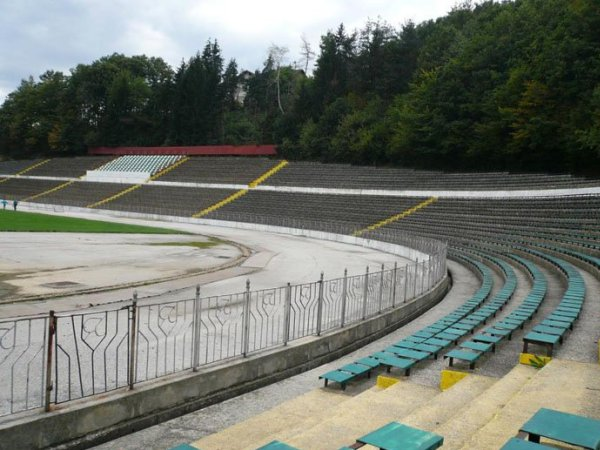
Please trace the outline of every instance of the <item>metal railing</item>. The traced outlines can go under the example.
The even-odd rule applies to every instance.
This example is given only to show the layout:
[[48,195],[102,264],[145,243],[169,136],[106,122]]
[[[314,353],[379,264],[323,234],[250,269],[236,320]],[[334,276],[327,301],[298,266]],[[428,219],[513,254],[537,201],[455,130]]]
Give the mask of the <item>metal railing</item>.
[[262,350],[286,345],[290,341],[324,333],[363,321],[407,302],[432,289],[444,276],[446,269],[446,248],[444,244],[392,231],[380,230],[369,235],[369,239],[411,246],[428,255],[426,259],[403,266],[382,267],[374,271],[368,266],[363,273],[351,276],[345,269],[343,277],[327,280],[323,273],[317,281],[252,291],[249,280],[242,292],[202,298],[199,286],[194,294],[176,301],[138,300],[136,293],[124,304],[90,308],[83,312],[50,314],[45,317],[32,317],[0,321],[0,417],[36,408],[50,409],[52,405],[105,393],[121,388],[133,388],[135,384],[234,358],[244,357]]

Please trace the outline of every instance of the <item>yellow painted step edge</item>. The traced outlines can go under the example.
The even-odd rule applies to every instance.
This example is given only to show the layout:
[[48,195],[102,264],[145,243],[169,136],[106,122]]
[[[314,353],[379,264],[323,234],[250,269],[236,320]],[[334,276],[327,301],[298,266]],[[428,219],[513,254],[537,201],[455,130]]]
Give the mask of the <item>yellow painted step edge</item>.
[[442,370],[440,380],[440,390],[444,391],[450,388],[463,379],[469,374],[465,372],[456,371],[452,370]]

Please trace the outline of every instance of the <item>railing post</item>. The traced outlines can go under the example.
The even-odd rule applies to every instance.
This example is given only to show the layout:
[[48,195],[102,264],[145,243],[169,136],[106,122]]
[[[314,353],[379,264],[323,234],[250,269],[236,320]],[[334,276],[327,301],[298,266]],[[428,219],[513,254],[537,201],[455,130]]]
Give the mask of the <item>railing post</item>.
[[321,336],[322,327],[323,305],[323,287],[324,273],[321,271],[319,283],[318,299],[317,322],[317,336]]
[[424,291],[425,273],[425,268],[426,262],[427,261],[423,260],[421,270],[421,286],[420,293],[421,295]]
[[52,309],[50,312],[49,310],[48,327],[48,339],[47,341],[48,345],[47,349],[46,372],[45,409],[46,413],[50,411],[51,392],[53,388],[52,372],[54,339],[56,332],[56,326],[57,322],[56,320],[55,313]]
[[416,298],[417,294],[416,295],[417,289],[417,282],[418,268],[419,262],[417,258],[415,265],[414,266],[413,293],[413,299]]
[[341,318],[341,328],[343,328],[345,324],[345,320],[347,301],[347,269],[344,269],[343,285],[342,294]]
[[291,285],[288,281],[286,288],[285,294],[284,317],[284,325],[283,342],[284,346],[288,344],[290,332],[291,312]]
[[379,313],[381,313],[382,309],[383,298],[383,294],[384,274],[384,264],[382,264],[381,267],[380,282],[380,286],[378,299],[378,303]]
[[391,289],[391,297],[392,301],[391,306],[393,309],[395,306],[396,295],[397,279],[397,262],[394,262],[393,276],[392,280]]
[[246,284],[245,299],[244,303],[243,316],[243,336],[242,351],[243,357],[246,357],[248,352],[249,346],[249,319],[251,294],[250,291],[250,281],[251,280],[247,279]]
[[428,264],[428,280],[427,287],[428,285],[428,290],[431,289],[432,285],[433,267],[434,259],[433,261],[434,256],[430,256],[430,258]]
[[133,391],[135,378],[136,348],[137,324],[137,298],[138,296],[137,291],[134,291],[133,296],[131,310],[130,336],[129,363],[129,369],[128,378],[129,389]]
[[194,307],[193,342],[193,372],[197,371],[199,366],[200,343],[201,329],[201,312],[200,291],[200,287],[198,284],[196,287]]
[[369,268],[367,265],[366,270],[364,282],[363,302],[362,313],[362,320],[366,320],[367,310],[368,291],[369,273]]
[[410,266],[406,265],[403,270],[404,274],[404,291],[403,302],[405,303],[407,302],[408,288],[408,273],[409,267]]

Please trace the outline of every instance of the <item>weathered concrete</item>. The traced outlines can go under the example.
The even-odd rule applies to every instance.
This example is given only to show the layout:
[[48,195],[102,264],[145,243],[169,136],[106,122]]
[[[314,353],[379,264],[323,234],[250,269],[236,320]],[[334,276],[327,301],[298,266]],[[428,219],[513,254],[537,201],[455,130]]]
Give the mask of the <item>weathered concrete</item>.
[[446,277],[429,293],[386,313],[319,338],[311,337],[291,343],[288,347],[258,354],[242,360],[192,373],[137,386],[134,391],[119,391],[100,399],[90,401],[74,402],[64,409],[58,409],[49,413],[23,418],[0,426],[0,448],[42,448],[63,443],[70,443],[72,448],[89,446],[93,442],[101,442],[226,399],[304,371],[333,360],[387,334],[417,317],[440,301],[448,290],[450,280]]

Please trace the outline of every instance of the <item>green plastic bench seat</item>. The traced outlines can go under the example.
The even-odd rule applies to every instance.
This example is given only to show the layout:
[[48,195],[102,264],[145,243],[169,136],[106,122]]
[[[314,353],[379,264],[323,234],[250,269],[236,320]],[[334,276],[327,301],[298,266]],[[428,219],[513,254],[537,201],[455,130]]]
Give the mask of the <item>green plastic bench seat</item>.
[[574,313],[569,311],[565,311],[560,309],[555,309],[552,313],[552,315],[558,316],[569,317],[567,318],[577,319],[579,314],[578,313]]
[[454,335],[456,338],[457,339],[466,335],[467,333],[468,335],[468,331],[465,330],[452,327],[445,330],[444,333],[452,335]]
[[447,353],[443,358],[449,358],[449,366],[452,367],[455,359],[463,360],[469,362],[469,368],[474,369],[476,361],[481,357],[483,353],[477,353],[456,349]]
[[493,343],[488,343],[469,341],[465,341],[460,344],[460,347],[481,352],[487,352],[491,350],[493,353],[495,350],[495,344]]
[[557,321],[550,319],[545,319],[539,324],[542,325],[549,326],[558,328],[571,329],[572,329],[572,322],[567,322]]
[[357,364],[361,364],[369,367],[374,368],[378,367],[380,364],[378,360],[374,358],[367,356],[369,357],[364,357],[359,359],[355,361]]
[[393,345],[384,349],[384,351],[392,353],[397,356],[409,359],[413,359],[417,361],[421,361],[433,355],[429,352],[418,351],[399,347]]
[[496,344],[500,342],[503,338],[500,336],[495,336],[484,334],[476,334],[478,335],[474,335],[471,339],[474,341],[479,342],[491,343]]
[[454,334],[452,334],[444,332],[439,332],[441,333],[436,334],[434,338],[439,339],[448,340],[457,344],[460,337]]
[[505,319],[503,320],[493,324],[494,329],[508,330],[512,332],[516,330],[521,327],[522,323],[520,322],[516,323],[513,321],[508,321]]
[[513,437],[503,445],[500,450],[534,450],[555,449],[555,447],[550,447],[541,444],[528,441]]
[[484,329],[483,332],[489,334],[502,337],[508,337],[509,341],[511,338],[512,334],[514,330],[508,329],[503,329],[491,327]]
[[198,448],[186,443],[182,443],[184,444],[180,444],[175,447],[173,447],[170,449],[168,450],[199,450]]
[[256,449],[257,450],[299,450],[295,447],[293,447],[280,441],[276,440],[275,440],[263,446]]
[[325,373],[319,376],[319,379],[324,379],[324,386],[327,387],[329,381],[338,382],[341,386],[342,390],[345,390],[347,382],[349,382],[357,376],[354,374],[337,370],[336,370]]
[[572,325],[575,321],[575,318],[552,314],[550,314],[550,315],[546,317],[546,319],[556,321],[562,322],[570,324],[572,329]]
[[600,450],[600,420],[590,418],[545,408],[541,408],[520,428],[520,432],[527,433],[530,441],[538,443],[541,437],[547,438],[588,449]]
[[540,325],[536,325],[532,330],[532,331],[540,333],[554,335],[561,336],[565,333],[566,329],[564,328],[559,328],[550,326]]
[[392,367],[404,370],[405,376],[410,376],[410,369],[416,364],[415,360],[408,359],[395,356],[389,353],[381,352],[376,352],[373,356],[380,360],[382,366],[386,366],[387,372],[390,372]]
[[443,339],[437,338],[439,337],[434,337],[423,341],[423,343],[428,344],[439,346],[442,348],[444,348],[452,344],[454,342],[451,340]]
[[361,437],[356,440],[357,443],[370,445],[385,450],[433,450],[443,446],[443,437],[433,433],[425,431],[396,422],[392,422]]
[[456,329],[463,330],[469,332],[470,332],[478,325],[461,323],[457,323],[452,326],[452,327]]
[[435,333],[427,332],[423,331],[419,331],[412,334],[414,335],[412,336],[424,338],[428,338],[433,337]]
[[548,352],[548,356],[552,356],[553,348],[561,339],[560,336],[542,333],[534,332],[532,331],[523,337],[523,353],[528,353],[528,347],[530,343],[545,346]]
[[443,347],[430,344],[400,341],[393,345],[403,348],[420,351],[429,353],[433,355],[435,360],[437,358],[437,354]]
[[371,374],[372,367],[365,365],[355,363],[351,363],[343,366],[338,369],[342,371],[349,372],[357,376],[363,375],[366,374],[370,377],[370,372]]

